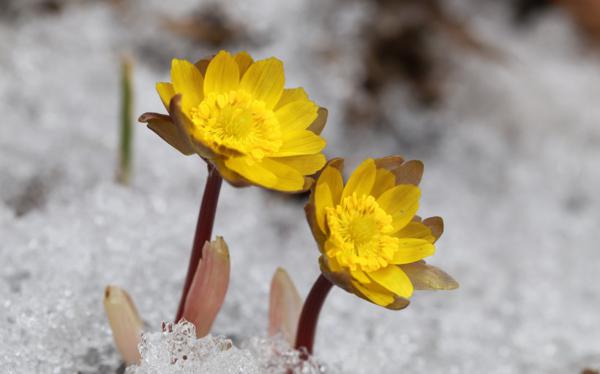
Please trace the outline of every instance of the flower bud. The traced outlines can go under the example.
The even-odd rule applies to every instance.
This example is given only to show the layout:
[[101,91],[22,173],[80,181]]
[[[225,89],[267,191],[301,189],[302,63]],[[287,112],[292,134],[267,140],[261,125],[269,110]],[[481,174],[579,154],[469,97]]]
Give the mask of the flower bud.
[[141,337],[143,323],[131,298],[126,291],[116,286],[108,285],[105,290],[104,303],[105,311],[112,331],[114,340],[118,350],[122,356],[127,365],[136,364],[140,362],[140,355],[138,347]]
[[296,333],[298,322],[302,307],[302,300],[293,282],[286,271],[282,268],[278,268],[272,278],[270,293],[269,318],[269,328],[268,332],[271,336],[281,332],[292,346],[296,337]]
[[183,318],[196,326],[196,332],[198,337],[202,337],[208,334],[224,301],[228,289],[230,274],[230,261],[228,247],[222,237],[217,237],[214,241],[206,242],[203,248],[203,254],[187,295],[183,314]]

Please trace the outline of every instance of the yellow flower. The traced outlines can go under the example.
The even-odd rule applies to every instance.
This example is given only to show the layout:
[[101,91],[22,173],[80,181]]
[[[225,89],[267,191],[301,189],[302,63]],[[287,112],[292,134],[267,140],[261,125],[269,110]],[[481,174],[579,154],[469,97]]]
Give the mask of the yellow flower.
[[443,231],[443,220],[438,216],[421,221],[416,215],[420,194],[419,184],[423,170],[423,164],[419,161],[404,161],[400,156],[391,156],[386,158],[365,160],[353,173],[345,185],[342,176],[343,159],[334,159],[324,168],[312,190],[310,200],[306,207],[307,217],[321,252],[320,262],[323,273],[331,282],[358,296],[376,304],[391,309],[401,309],[407,306],[414,289],[452,289],[459,286],[450,276],[439,269],[426,264],[422,259],[435,253],[434,244]]
[[157,82],[157,90],[163,103],[169,112],[169,116],[152,113],[143,114],[139,119],[175,148],[187,155],[196,153],[216,166],[223,177],[232,184],[238,186],[253,184],[276,190],[292,192],[307,190],[314,180],[309,177],[324,166],[326,159],[321,152],[327,143],[319,135],[326,123],[327,111],[309,100],[303,88],[284,89],[284,71],[282,62],[274,57],[255,62],[245,51],[234,55],[222,51],[210,60],[201,60],[195,64],[183,60],[173,59],[171,71],[171,83]]

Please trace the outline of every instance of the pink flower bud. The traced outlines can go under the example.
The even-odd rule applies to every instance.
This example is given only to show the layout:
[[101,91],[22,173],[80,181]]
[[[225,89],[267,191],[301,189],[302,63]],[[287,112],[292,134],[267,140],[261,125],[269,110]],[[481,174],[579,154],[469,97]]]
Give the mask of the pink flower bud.
[[187,295],[183,314],[183,318],[193,324],[196,328],[197,337],[202,337],[208,334],[224,301],[225,296],[228,288],[230,275],[230,261],[228,247],[222,237],[218,237],[213,242],[206,242],[203,248],[203,254]]
[[296,332],[300,314],[302,307],[302,300],[293,282],[286,271],[282,268],[278,268],[275,273],[272,279],[270,293],[269,320],[269,335],[274,335],[281,332],[287,340],[293,345],[296,337]]

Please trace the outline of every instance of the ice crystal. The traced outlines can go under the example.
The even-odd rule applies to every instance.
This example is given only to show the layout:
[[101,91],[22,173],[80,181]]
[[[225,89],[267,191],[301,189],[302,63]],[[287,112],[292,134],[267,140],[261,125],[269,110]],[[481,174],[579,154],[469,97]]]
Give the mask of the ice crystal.
[[143,334],[139,349],[142,356],[140,365],[127,368],[127,374],[207,374],[211,373],[236,374],[283,374],[287,373],[302,374],[316,374],[333,373],[317,363],[313,356],[305,360],[302,352],[290,348],[286,341],[280,337],[270,338],[253,338],[247,341],[241,349],[236,347],[231,340],[220,336],[208,335],[202,338],[196,338],[194,326],[186,321],[178,324],[166,324],[163,328],[163,332]]

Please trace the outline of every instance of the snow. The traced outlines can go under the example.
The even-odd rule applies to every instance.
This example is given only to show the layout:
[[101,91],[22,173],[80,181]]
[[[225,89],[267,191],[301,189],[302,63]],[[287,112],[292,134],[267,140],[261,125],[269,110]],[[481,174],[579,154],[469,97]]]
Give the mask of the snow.
[[[554,373],[577,372],[586,367],[600,367],[600,339],[598,273],[600,258],[595,233],[600,224],[600,201],[598,197],[600,144],[600,68],[598,57],[584,48],[567,18],[556,12],[543,16],[529,28],[514,30],[503,7],[485,2],[453,1],[453,9],[482,38],[503,52],[505,59],[497,61],[464,51],[449,52],[452,62],[443,106],[432,111],[413,106],[403,85],[391,85],[382,99],[382,106],[411,144],[403,147],[381,127],[348,128],[344,120],[344,101],[354,95],[360,70],[360,24],[367,22],[371,9],[361,1],[342,8],[339,1],[225,1],[229,15],[245,26],[255,43],[233,43],[233,49],[247,49],[257,57],[277,56],[285,61],[289,86],[303,85],[317,103],[329,108],[331,116],[325,132],[329,156],[345,156],[353,166],[365,157],[397,153],[426,162],[421,215],[443,215],[447,226],[432,262],[457,278],[462,288],[449,293],[417,293],[410,308],[400,312],[386,311],[335,288],[323,310],[314,351],[320,361],[345,373]],[[201,2],[193,2],[134,1],[114,3],[69,1],[60,14],[39,14],[25,1],[18,16],[0,19],[0,318],[0,367],[11,373],[114,373],[120,364],[101,304],[105,284],[117,284],[130,292],[148,326],[148,340],[161,345],[160,322],[173,319],[186,265],[206,171],[200,158],[182,156],[141,125],[135,129],[134,183],[129,188],[114,184],[118,128],[119,56],[127,52],[135,56],[135,112],[164,111],[153,87],[155,82],[166,79],[171,57],[199,58],[215,51],[186,42],[161,28],[161,17],[182,17]],[[255,373],[265,355],[245,343],[266,336],[269,280],[278,265],[286,268],[304,296],[318,275],[317,250],[304,219],[301,200],[253,188],[237,189],[224,185],[214,232],[227,240],[232,258],[232,276],[229,294],[213,331],[241,347],[215,353],[214,366],[237,360]],[[209,344],[224,344],[222,338],[206,338]],[[150,347],[155,358],[166,352]]]
[[244,344],[244,348],[240,349],[235,346],[232,341],[223,337],[209,335],[197,340],[194,325],[184,322],[174,325],[169,325],[164,332],[144,334],[140,347],[140,351],[143,356],[139,365],[133,365],[127,369],[127,374],[159,374],[172,372],[184,374],[225,373],[238,374],[287,373],[310,374],[335,373],[323,367],[313,360],[302,360],[299,351],[293,350],[283,338],[279,336],[271,338],[253,338]]

